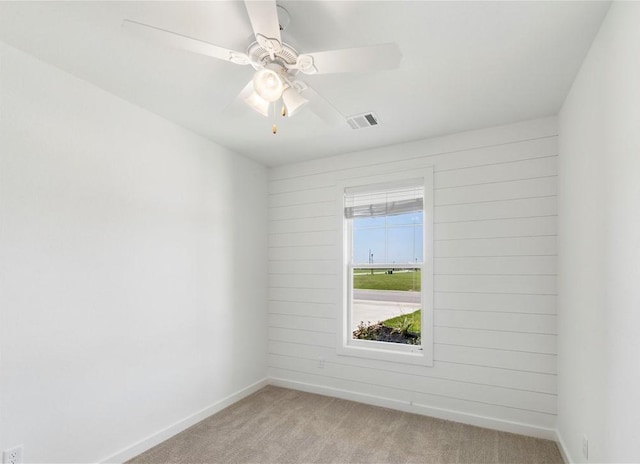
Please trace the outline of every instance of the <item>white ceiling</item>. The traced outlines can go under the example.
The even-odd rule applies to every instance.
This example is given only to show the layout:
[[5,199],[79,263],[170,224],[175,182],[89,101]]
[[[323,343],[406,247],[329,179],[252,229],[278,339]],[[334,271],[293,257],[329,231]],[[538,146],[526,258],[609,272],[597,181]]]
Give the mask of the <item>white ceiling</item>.
[[291,23],[282,38],[302,53],[394,42],[398,44],[404,57],[399,69],[368,73],[304,76],[304,80],[345,116],[371,111],[379,115],[380,126],[352,131],[347,124],[332,128],[306,109],[290,119],[279,119],[279,134],[271,135],[271,121],[247,108],[239,116],[223,111],[252,77],[253,69],[139,40],[121,29],[122,19],[131,19],[242,52],[253,39],[244,4],[238,1],[190,2],[0,2],[0,40],[37,57],[246,156],[271,166],[551,115],[557,113],[608,8],[610,2],[367,2],[278,0],[291,14]]

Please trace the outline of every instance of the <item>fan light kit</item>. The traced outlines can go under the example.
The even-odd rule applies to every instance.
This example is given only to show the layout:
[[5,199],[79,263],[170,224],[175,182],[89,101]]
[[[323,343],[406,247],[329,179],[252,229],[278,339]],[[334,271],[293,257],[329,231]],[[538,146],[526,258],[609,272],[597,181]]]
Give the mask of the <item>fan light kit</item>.
[[[243,100],[252,108],[263,115],[268,116],[269,107],[269,103],[282,99],[283,103],[281,114],[284,118],[287,115],[292,116],[309,101],[302,96],[291,86],[293,85],[286,77],[286,69],[274,62],[268,64],[265,68],[257,70],[252,80],[253,92]],[[277,132],[277,126],[275,123],[272,128],[272,132],[275,136]]]
[[[284,88],[284,84],[280,77],[273,69],[263,68],[255,73],[252,81],[255,92],[263,99],[269,102],[273,102],[281,98]],[[272,62],[269,67],[273,68],[279,66]]]
[[[257,112],[268,118],[270,105],[274,107],[274,117],[276,113],[276,102],[282,100],[281,116],[292,117],[310,102],[309,107],[328,123],[345,123],[345,118],[329,103],[298,78],[299,73],[308,75],[332,73],[359,72],[398,68],[402,56],[396,44],[392,43],[355,48],[300,54],[292,47],[282,41],[280,31],[288,25],[290,20],[288,12],[272,0],[258,1],[246,0],[245,5],[256,40],[248,46],[246,53],[235,51],[132,20],[124,20],[123,27],[132,32],[152,40],[177,48],[223,60],[239,65],[251,65],[255,70],[253,77],[240,93],[240,99]],[[274,122],[272,133],[277,134],[277,126]]]

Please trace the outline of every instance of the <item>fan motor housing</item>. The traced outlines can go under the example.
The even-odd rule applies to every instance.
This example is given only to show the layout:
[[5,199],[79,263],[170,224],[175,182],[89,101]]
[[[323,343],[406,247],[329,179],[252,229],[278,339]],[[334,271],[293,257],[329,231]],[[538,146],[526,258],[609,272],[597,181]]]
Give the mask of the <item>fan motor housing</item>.
[[[295,49],[286,43],[281,43],[282,46],[280,50],[274,53],[274,59],[272,60],[269,52],[257,42],[254,42],[248,47],[247,54],[253,62],[263,63],[265,65],[273,61],[274,62],[279,63],[287,69],[291,66],[295,66],[299,54]],[[289,69],[289,73],[293,75],[297,74],[297,70]]]

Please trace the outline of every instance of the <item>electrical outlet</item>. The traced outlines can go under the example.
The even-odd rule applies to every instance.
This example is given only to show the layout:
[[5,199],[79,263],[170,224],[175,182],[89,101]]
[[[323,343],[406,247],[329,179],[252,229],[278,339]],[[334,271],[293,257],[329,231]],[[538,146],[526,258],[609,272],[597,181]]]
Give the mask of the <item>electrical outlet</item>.
[[22,457],[23,449],[22,445],[3,451],[3,464],[22,464],[23,460]]
[[584,458],[588,460],[588,438],[585,436],[583,436],[582,446],[582,450]]

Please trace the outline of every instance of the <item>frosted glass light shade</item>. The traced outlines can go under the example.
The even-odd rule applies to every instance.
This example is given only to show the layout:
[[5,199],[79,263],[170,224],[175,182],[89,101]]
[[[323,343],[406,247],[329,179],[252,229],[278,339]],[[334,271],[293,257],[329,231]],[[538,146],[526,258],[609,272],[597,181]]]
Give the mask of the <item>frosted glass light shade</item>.
[[253,78],[253,86],[255,91],[260,97],[269,102],[274,102],[280,98],[284,89],[284,85],[282,80],[275,71],[266,68],[256,72]]
[[295,88],[289,87],[282,93],[282,98],[287,110],[288,116],[291,117],[297,112],[306,104],[308,103],[308,100],[301,96]]
[[269,108],[269,102],[261,97],[254,91],[246,98],[244,100],[249,106],[259,113],[267,117]]

